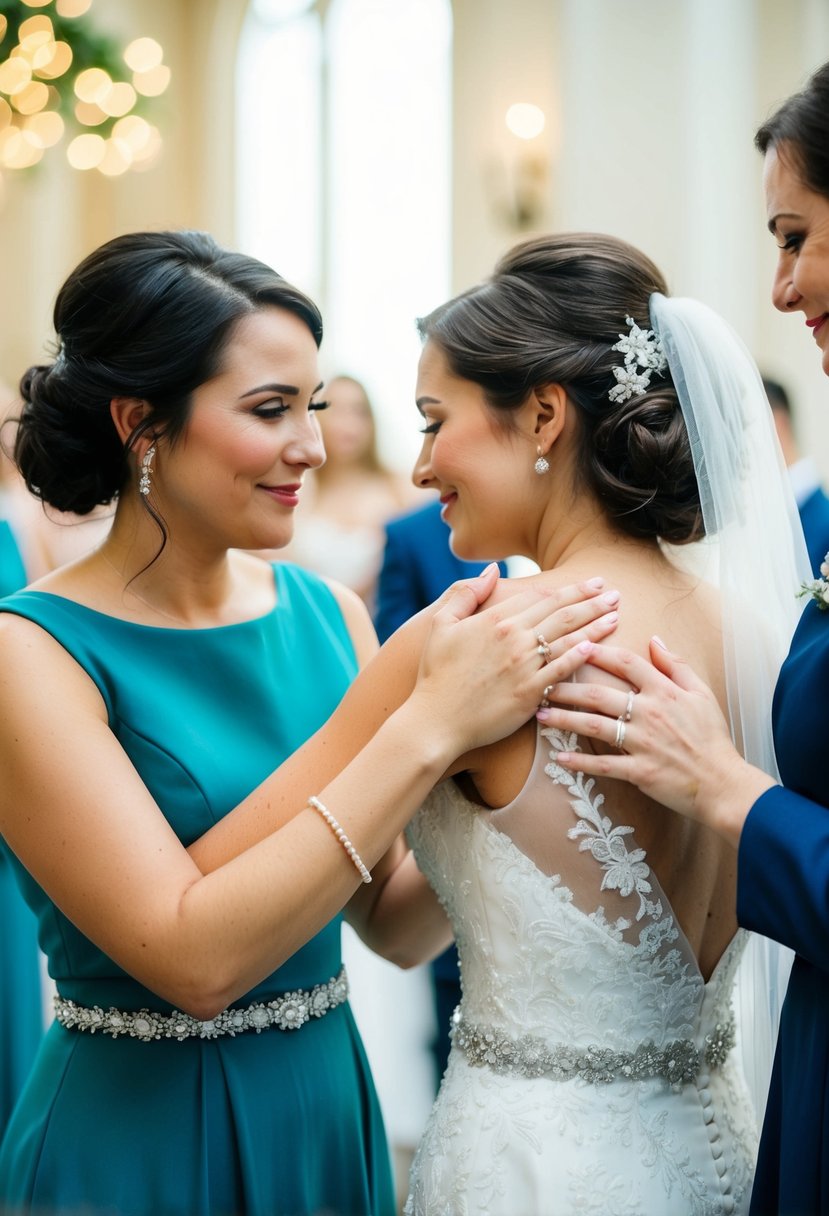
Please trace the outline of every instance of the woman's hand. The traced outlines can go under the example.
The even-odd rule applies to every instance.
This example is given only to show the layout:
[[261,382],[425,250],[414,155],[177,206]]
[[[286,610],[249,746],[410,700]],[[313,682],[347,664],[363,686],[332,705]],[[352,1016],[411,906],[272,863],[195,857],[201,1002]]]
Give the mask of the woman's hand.
[[499,570],[493,565],[476,578],[455,584],[443,598],[441,607],[434,613],[420,662],[417,683],[411,697],[429,704],[434,720],[444,725],[458,756],[511,734],[533,716],[544,697],[545,687],[567,679],[585,660],[573,647],[581,640],[599,641],[617,628],[619,592],[602,592],[602,578],[558,589],[531,589],[477,612],[495,587]]
[[727,724],[713,693],[684,660],[670,653],[658,639],[651,640],[651,662],[627,650],[581,642],[576,648],[581,660],[619,677],[629,685],[629,692],[599,684],[564,683],[547,692],[547,699],[570,707],[542,709],[537,715],[540,722],[619,749],[610,753],[562,752],[556,758],[564,769],[629,781],[652,799],[710,827],[736,846],[747,812],[760,794],[775,784],[770,777],[745,762],[733,746]]

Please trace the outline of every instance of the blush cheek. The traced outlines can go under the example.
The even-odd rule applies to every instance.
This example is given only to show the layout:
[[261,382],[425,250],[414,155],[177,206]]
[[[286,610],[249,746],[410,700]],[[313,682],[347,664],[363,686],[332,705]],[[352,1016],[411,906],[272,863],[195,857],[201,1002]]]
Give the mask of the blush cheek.
[[235,471],[239,474],[259,480],[271,473],[278,460],[280,448],[268,436],[255,436],[248,435],[224,445],[224,457],[228,464],[232,464]]
[[450,486],[473,483],[483,474],[480,464],[475,458],[469,447],[453,441],[440,442],[439,432],[432,447],[430,462],[433,474],[440,481]]

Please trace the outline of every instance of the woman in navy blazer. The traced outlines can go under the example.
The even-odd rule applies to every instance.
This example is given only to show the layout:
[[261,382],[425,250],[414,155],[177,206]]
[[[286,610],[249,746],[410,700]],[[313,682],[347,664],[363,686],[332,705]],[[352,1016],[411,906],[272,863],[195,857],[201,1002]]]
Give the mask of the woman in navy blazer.
[[[742,925],[795,949],[796,955],[784,1006],[751,1206],[752,1215],[812,1216],[829,1212],[829,698],[829,584],[825,578],[813,589],[779,678],[772,710],[776,750],[782,785],[746,763],[734,749],[712,694],[684,663],[655,640],[651,649],[654,666],[622,650],[586,645],[588,662],[625,677],[639,692],[624,738],[625,752],[612,756],[558,756],[559,763],[587,772],[628,779],[653,798],[717,830],[738,848],[738,918]],[[829,66],[825,65],[758,130],[755,143],[764,156],[768,225],[780,251],[771,297],[778,310],[802,314],[821,352],[823,370],[829,375]],[[626,695],[595,684],[559,685],[556,700],[605,715],[558,709],[539,712],[543,721],[615,742],[618,716],[625,713]],[[763,587],[749,589],[762,607]]]

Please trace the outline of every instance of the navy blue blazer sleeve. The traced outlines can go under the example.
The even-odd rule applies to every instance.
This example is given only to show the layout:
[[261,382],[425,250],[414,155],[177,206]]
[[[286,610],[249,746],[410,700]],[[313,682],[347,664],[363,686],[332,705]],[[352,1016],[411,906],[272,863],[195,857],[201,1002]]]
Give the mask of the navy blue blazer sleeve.
[[407,530],[392,526],[387,529],[383,561],[378,581],[377,602],[374,624],[380,643],[385,642],[400,626],[429,602],[418,584],[418,564],[410,547],[406,542]]
[[[450,531],[441,519],[440,503],[436,501],[388,522],[383,561],[379,577],[374,622],[379,639],[382,643],[408,619],[439,598],[455,580],[476,576],[483,569],[484,563],[464,561],[455,556],[449,545]],[[499,563],[502,574],[507,573],[504,564]]]
[[740,924],[794,949],[796,953],[821,969],[829,970],[829,809],[781,786],[775,786],[763,794],[751,808],[741,836],[738,859],[737,911]]
[[829,550],[829,498],[820,487],[800,506],[800,516],[808,551],[810,563],[814,574],[818,576],[821,563]]

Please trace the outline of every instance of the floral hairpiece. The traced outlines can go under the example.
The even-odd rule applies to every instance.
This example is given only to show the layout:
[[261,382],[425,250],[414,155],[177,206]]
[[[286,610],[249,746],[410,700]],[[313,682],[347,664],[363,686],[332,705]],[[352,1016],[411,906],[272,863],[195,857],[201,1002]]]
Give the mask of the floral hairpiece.
[[808,594],[812,597],[821,611],[829,610],[829,554],[828,552],[820,566],[820,573],[821,577],[802,583],[798,595],[798,599]]
[[624,354],[624,365],[612,368],[617,383],[608,393],[610,401],[623,402],[631,397],[644,394],[649,387],[652,371],[662,375],[668,365],[661,341],[651,329],[641,329],[631,316],[626,316],[625,320],[630,329],[630,334],[619,334],[619,341],[610,348]]

